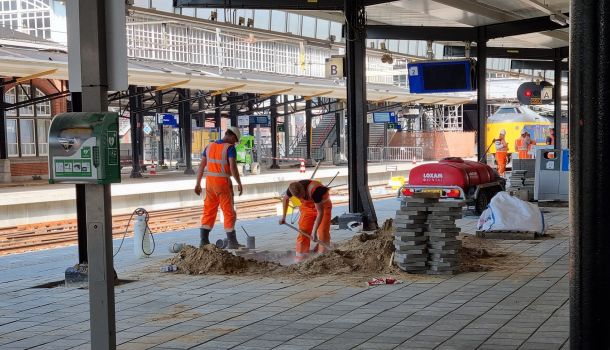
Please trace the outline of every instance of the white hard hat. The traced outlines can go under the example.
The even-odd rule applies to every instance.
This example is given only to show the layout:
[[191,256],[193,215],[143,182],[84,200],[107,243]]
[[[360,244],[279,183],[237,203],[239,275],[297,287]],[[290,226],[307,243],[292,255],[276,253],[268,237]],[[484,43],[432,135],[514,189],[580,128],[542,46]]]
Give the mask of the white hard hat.
[[501,129],[499,132],[500,135],[506,135],[506,130],[505,129]]
[[241,137],[241,133],[238,127],[234,126],[229,126],[227,129],[227,131],[231,131],[232,133],[236,135],[238,141],[239,141]]
[[524,128],[522,129],[520,134],[522,135],[528,133],[528,131]]

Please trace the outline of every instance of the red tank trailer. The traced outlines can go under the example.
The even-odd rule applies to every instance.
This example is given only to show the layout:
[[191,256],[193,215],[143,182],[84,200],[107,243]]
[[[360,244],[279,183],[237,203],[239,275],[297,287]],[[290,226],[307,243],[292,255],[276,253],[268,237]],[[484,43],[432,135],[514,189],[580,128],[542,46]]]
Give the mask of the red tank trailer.
[[436,163],[425,164],[415,167],[410,171],[408,183],[401,187],[399,191],[399,197],[410,196],[419,192],[438,192],[442,200],[461,200],[475,206],[475,211],[480,214],[487,206],[492,197],[497,193],[504,190],[506,181],[497,174],[490,166],[474,161],[464,160],[460,158],[445,158]]

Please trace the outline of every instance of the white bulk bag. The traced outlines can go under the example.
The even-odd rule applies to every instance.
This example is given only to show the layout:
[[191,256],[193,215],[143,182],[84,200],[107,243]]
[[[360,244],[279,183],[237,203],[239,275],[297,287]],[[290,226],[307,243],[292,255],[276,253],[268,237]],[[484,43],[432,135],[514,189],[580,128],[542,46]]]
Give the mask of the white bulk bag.
[[515,197],[506,192],[499,192],[494,196],[486,210],[480,216],[477,226],[477,231],[510,231],[533,232],[540,234],[544,234],[545,228],[544,217],[538,206]]

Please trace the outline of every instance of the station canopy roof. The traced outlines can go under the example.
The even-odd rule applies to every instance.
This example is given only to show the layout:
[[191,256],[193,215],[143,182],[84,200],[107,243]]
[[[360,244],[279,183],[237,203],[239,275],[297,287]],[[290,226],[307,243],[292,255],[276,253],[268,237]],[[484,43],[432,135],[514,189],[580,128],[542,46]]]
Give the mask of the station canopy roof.
[[[177,87],[208,91],[230,91],[244,93],[273,94],[283,94],[301,96],[317,96],[329,98],[346,99],[346,88],[343,82],[330,79],[304,77],[257,72],[245,70],[220,70],[216,67],[208,67],[155,61],[135,60],[129,59],[128,80],[131,85],[156,87],[181,82]],[[14,47],[0,47],[0,76],[17,77],[24,77],[47,71],[57,70],[43,77],[49,79],[68,80],[68,55],[63,52]],[[367,98],[371,101],[385,101],[397,103],[444,104],[461,104],[470,102],[468,97],[423,94],[419,95],[411,94],[406,89],[395,86],[369,83],[367,87]]]
[[[569,0],[425,0],[411,0],[389,1],[385,3],[381,0],[375,0],[378,4],[366,7],[368,25],[420,26],[441,27],[475,27],[546,16],[552,17],[560,22],[570,19],[568,14],[570,6]],[[488,42],[489,47],[545,48],[553,48],[569,46],[569,34],[567,29],[555,30],[494,39]],[[343,16],[340,11],[317,11],[296,11],[307,15],[343,22]],[[454,44],[457,42],[444,42]]]

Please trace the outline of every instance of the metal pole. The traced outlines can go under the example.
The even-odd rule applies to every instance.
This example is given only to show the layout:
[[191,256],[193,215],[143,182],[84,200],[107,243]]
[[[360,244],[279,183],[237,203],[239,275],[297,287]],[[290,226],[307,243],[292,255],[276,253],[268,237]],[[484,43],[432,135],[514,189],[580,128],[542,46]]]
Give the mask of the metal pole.
[[221,131],[222,123],[222,119],[221,108],[219,107],[222,103],[222,95],[216,95],[214,100],[215,108],[215,114],[214,118],[215,122],[215,126],[219,131],[220,132]]
[[271,106],[270,110],[271,126],[271,133],[272,155],[272,163],[270,167],[272,169],[279,169],[279,165],[277,163],[277,142],[278,144],[277,135],[277,121],[278,117],[277,104],[277,96],[272,96],[270,102]]
[[[86,201],[85,184],[75,184],[76,196],[77,228],[79,263],[80,264],[85,264],[88,262],[87,247],[87,232],[86,209]],[[82,112],[82,94],[79,92],[71,92],[71,112]]]
[[477,134],[477,157],[480,158],[485,153],[486,145],[486,131],[487,115],[486,84],[487,48],[487,43],[486,34],[484,28],[479,28],[477,47],[477,108],[478,113]]
[[[254,107],[254,102],[255,102],[251,97],[254,95],[252,94],[247,94],[248,101],[247,104],[248,108],[248,112],[249,114],[253,113]],[[254,134],[254,125],[250,124],[249,123],[248,130],[248,134],[251,136],[255,135]]]
[[287,95],[283,95],[284,111],[284,134],[285,152],[284,156],[288,158],[290,151],[290,139],[291,129],[290,131],[291,125],[290,120],[291,116],[288,111],[289,109],[288,97]]
[[3,85],[4,79],[0,78],[0,160],[8,159],[7,145],[6,132],[5,109],[5,86]]
[[136,98],[138,102],[138,106],[137,121],[137,127],[138,137],[137,142],[139,155],[140,167],[141,169],[145,161],[144,154],[145,135],[144,132],[144,111],[141,111],[144,105],[143,100],[143,94],[140,94],[145,91],[145,87],[137,87],[138,95]]
[[[159,124],[159,120],[157,120],[157,124],[159,136],[159,140],[158,145],[159,145],[158,156],[159,161],[158,162],[159,165],[164,165],[164,131],[163,120]],[[155,96],[155,100],[157,105],[157,113],[164,113],[163,107],[159,107],[163,104],[163,95],[162,91],[157,91]]]
[[366,117],[367,109],[365,67],[366,63],[366,14],[363,0],[345,0],[344,4],[346,21],[346,50],[347,76],[346,83],[347,87],[348,135],[348,161],[349,209],[350,213],[361,213],[365,229],[374,229],[378,227],[376,214],[368,187],[367,151],[369,142],[369,131]]
[[231,126],[238,126],[238,107],[236,101],[237,103],[238,97],[238,93],[234,92],[231,92],[229,96],[230,106],[230,108],[229,113]]
[[341,135],[342,113],[340,112],[336,112],[335,115],[335,121],[336,141],[336,154],[340,154],[341,146]]
[[[91,350],[116,349],[116,344],[114,284],[112,246],[111,185],[85,184],[85,191],[86,217],[87,223],[88,273],[90,312],[91,344]],[[74,9],[78,8],[78,23],[80,38],[80,64],[82,88],[82,111],[87,112],[107,111],[108,105],[107,95],[108,89],[106,50],[105,0],[92,0],[87,2],[87,6],[78,6],[78,2],[72,1],[67,3]]]
[[610,75],[610,43],[605,16],[610,10],[610,1],[583,0],[571,2],[570,18],[571,22],[570,28],[571,40],[569,64],[570,120],[570,220],[571,232],[569,268],[570,288],[570,349],[610,349],[610,338],[607,334],[610,321],[610,281],[607,276],[610,269],[610,238],[607,219],[610,208],[607,196],[610,191],[610,151],[610,91],[607,86]]
[[184,123],[183,127],[184,147],[184,155],[186,170],[185,168],[184,174],[189,175],[193,175],[194,171],[192,167],[192,126],[190,96],[190,89],[179,89],[182,90],[179,92],[181,101],[180,106],[179,112],[182,116]]
[[130,175],[131,178],[140,178],[142,177],[140,165],[140,155],[138,141],[139,135],[138,128],[139,130],[138,123],[139,119],[138,112],[132,112],[140,109],[137,93],[138,93],[138,89],[135,85],[130,85],[128,89],[130,97],[129,98],[130,114],[131,142],[132,164],[132,171]]
[[557,150],[562,148],[561,136],[562,106],[562,96],[561,98],[562,82],[561,78],[562,74],[562,67],[561,69],[562,60],[559,56],[560,50],[555,48],[554,73],[554,88],[553,92],[554,106],[554,113],[555,117],[554,124],[554,146]]
[[306,163],[308,166],[312,164],[311,157],[311,153],[312,131],[312,125],[313,113],[312,102],[309,98],[306,102],[306,128],[305,132],[306,144]]

